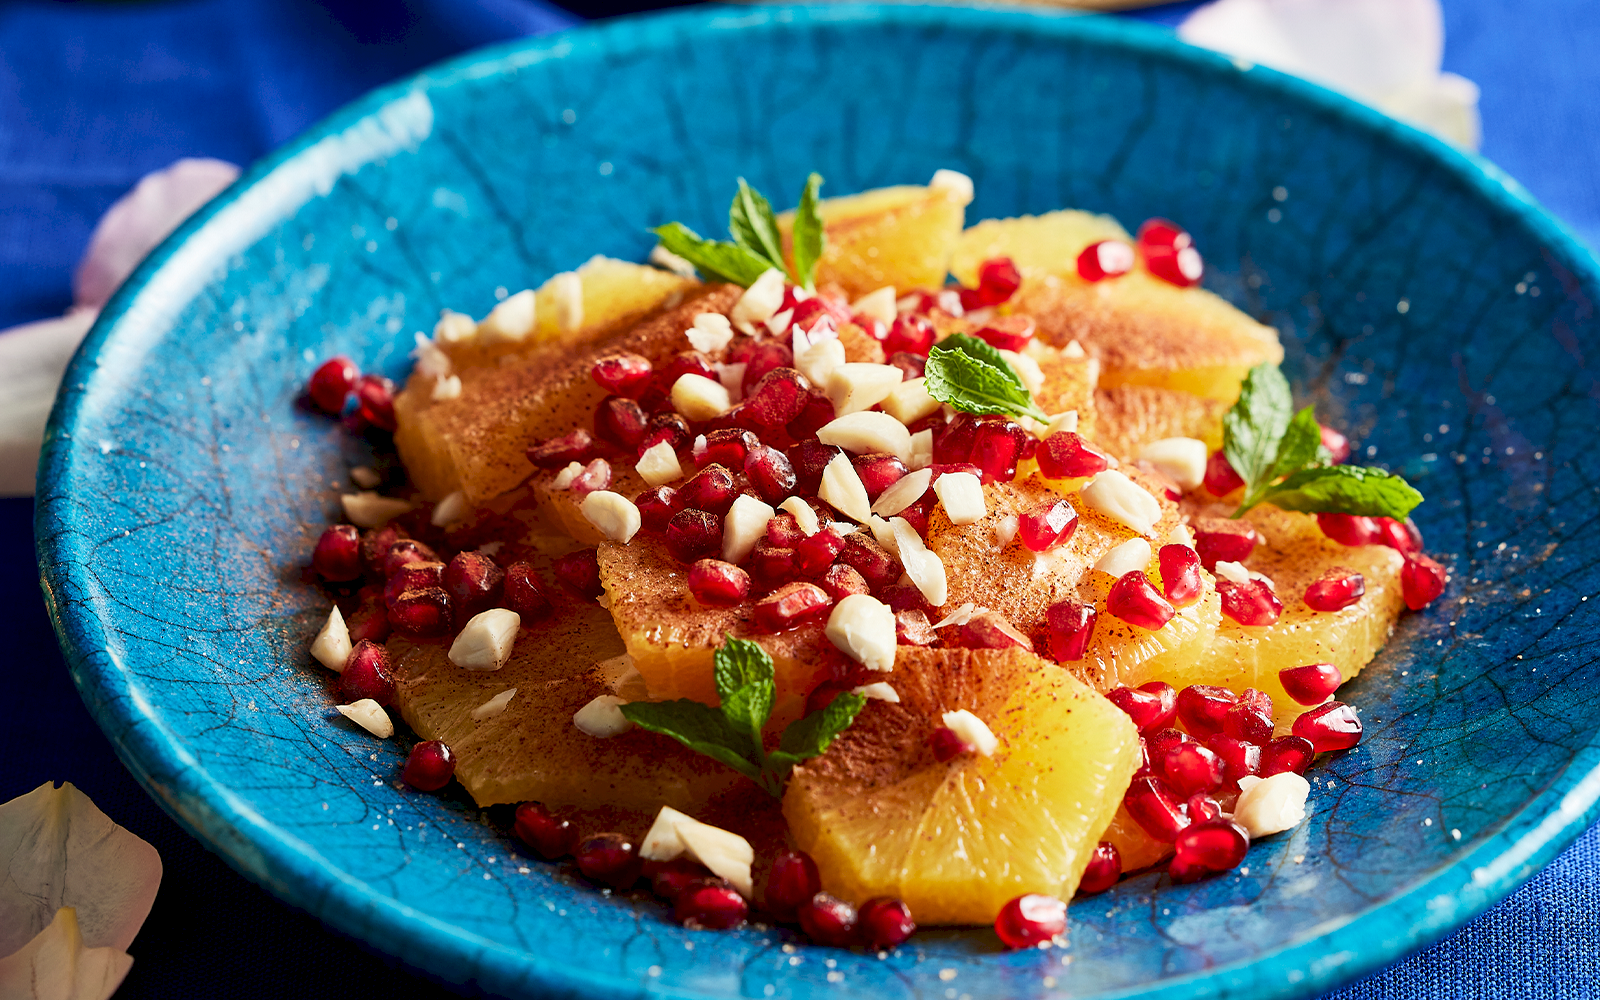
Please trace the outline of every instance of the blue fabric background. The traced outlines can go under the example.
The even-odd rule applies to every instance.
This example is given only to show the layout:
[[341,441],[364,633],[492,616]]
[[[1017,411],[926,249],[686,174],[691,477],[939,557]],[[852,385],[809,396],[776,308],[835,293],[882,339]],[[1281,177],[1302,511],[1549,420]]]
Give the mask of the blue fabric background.
[[[155,3],[52,3],[0,2],[0,327],[60,313],[70,303],[70,273],[100,213],[143,174],[181,156],[210,155],[246,165],[341,104],[382,82],[477,45],[657,4],[642,0],[584,0],[574,14],[530,0],[183,0]],[[117,821],[154,843],[167,871],[153,914],[132,949],[137,961],[119,997],[413,997],[445,992],[324,929],[238,876],[174,825],[119,764],[72,689],[41,602],[33,562],[30,500],[0,500],[0,612],[12,654],[0,672],[1,802],[50,779],[74,781]],[[1600,244],[1600,84],[1600,25],[1591,0],[1446,0],[1447,66],[1483,87],[1484,153],[1527,187],[1592,246]],[[1583,998],[1600,996],[1600,828],[1595,828],[1514,896],[1446,941],[1334,996],[1344,998]],[[1194,4],[1173,4],[1136,16],[1174,25]]]

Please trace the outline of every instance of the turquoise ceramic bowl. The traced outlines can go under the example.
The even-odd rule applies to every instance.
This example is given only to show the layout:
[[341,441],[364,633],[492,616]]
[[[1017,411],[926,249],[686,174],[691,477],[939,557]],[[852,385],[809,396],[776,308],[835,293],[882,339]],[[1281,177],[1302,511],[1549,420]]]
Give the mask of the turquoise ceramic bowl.
[[[1593,819],[1600,790],[1593,697],[1599,679],[1595,511],[1600,388],[1583,358],[1596,345],[1600,276],[1591,257],[1492,166],[1309,85],[1199,51],[1132,23],[999,10],[852,6],[700,10],[593,26],[472,56],[369,95],[254,169],[157,251],[106,309],[67,376],[42,461],[37,528],[44,586],[79,688],[129,767],[172,814],[244,873],[330,925],[447,981],[512,995],[744,997],[1304,996],[1334,986],[1432,941],[1508,893]],[[1071,949],[1004,953],[990,930],[924,932],[889,957],[809,947],[781,928],[697,933],[673,925],[653,899],[607,899],[520,851],[473,808],[399,787],[400,741],[377,743],[338,719],[304,650],[326,603],[298,577],[345,473],[338,430],[293,402],[317,360],[340,351],[399,376],[412,336],[447,306],[483,315],[497,286],[522,289],[599,252],[639,260],[651,244],[644,227],[674,218],[718,232],[734,176],[786,193],[817,168],[834,194],[927,178],[940,166],[967,171],[978,184],[970,219],[1077,206],[1135,221],[1158,214],[1183,221],[1208,256],[1210,286],[1283,330],[1297,387],[1348,429],[1370,460],[1401,468],[1430,496],[1417,520],[1455,574],[1445,600],[1412,617],[1349,694],[1367,719],[1366,742],[1316,769],[1309,823],[1256,846],[1239,872],[1185,887],[1150,873],[1074,906]]]

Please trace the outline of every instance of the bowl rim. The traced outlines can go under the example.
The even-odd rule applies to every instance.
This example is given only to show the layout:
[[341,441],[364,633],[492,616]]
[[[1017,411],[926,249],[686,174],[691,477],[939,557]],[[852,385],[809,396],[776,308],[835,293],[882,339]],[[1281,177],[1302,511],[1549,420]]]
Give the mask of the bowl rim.
[[[414,94],[549,61],[586,56],[610,46],[663,47],[685,34],[853,24],[987,29],[1097,45],[1163,60],[1300,103],[1429,160],[1475,195],[1531,232],[1583,283],[1600,290],[1600,261],[1520,185],[1489,161],[1306,80],[1188,45],[1166,30],[1126,19],[1004,6],[965,7],[843,3],[760,7],[697,7],[578,25],[563,31],[474,50],[366,93],[252,166],[152,252],[107,303],[68,368],[50,417],[39,469],[34,533],[45,599],[76,686],[123,762],[165,811],[242,874],[339,930],[446,981],[474,981],[573,996],[592,994],[706,996],[589,971],[491,941],[412,908],[338,869],[306,841],[268,821],[206,770],[137,690],[139,683],[115,658],[94,655],[108,646],[103,623],[91,613],[61,606],[55,598],[88,557],[79,539],[63,528],[73,520],[70,490],[77,464],[67,443],[86,409],[97,409],[95,378],[103,355],[132,351],[163,334],[164,320],[189,300],[180,292],[212,278],[219,250],[253,243],[249,221],[279,221],[343,174],[405,144]],[[1404,890],[1352,915],[1306,931],[1303,940],[1207,970],[1107,994],[1120,997],[1303,996],[1326,991],[1433,943],[1513,892],[1600,816],[1600,742],[1599,736],[1577,754],[1540,793],[1474,846]]]

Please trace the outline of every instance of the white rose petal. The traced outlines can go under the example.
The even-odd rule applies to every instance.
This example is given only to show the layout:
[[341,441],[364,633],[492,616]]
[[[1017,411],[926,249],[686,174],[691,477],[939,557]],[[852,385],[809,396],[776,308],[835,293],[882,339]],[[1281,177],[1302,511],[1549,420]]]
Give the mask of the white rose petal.
[[477,335],[487,341],[516,342],[524,340],[533,333],[536,325],[536,306],[535,293],[531,290],[523,290],[498,303],[486,318],[478,324]]
[[866,594],[851,594],[839,601],[832,609],[824,632],[834,646],[871,671],[888,671],[893,669],[897,640],[895,614],[887,605]]
[[785,279],[782,272],[774,268],[769,268],[748,287],[732,309],[730,317],[734,326],[747,333],[754,333],[754,324],[764,322],[776,313],[783,300]]
[[683,471],[675,450],[669,442],[661,441],[647,449],[641,456],[635,470],[647,484],[653,487],[665,484],[683,476]]
[[944,725],[953,731],[964,742],[974,747],[977,752],[985,756],[991,756],[998,747],[998,740],[986,723],[967,709],[942,713],[941,719]]
[[886,453],[895,455],[903,461],[910,461],[912,450],[911,435],[903,423],[884,412],[866,411],[839,417],[825,425],[817,432],[820,443],[834,445],[856,454]]
[[330,611],[328,618],[311,643],[310,652],[317,661],[327,668],[337,673],[342,673],[353,647],[346,623],[338,607],[334,606]]
[[894,286],[885,286],[862,297],[852,304],[851,308],[854,313],[882,323],[886,326],[892,325],[897,317],[896,295]]
[[1291,829],[1304,819],[1310,786],[1307,780],[1300,775],[1288,770],[1263,779],[1253,776],[1246,776],[1240,779],[1241,792],[1234,808],[1233,821],[1244,827],[1252,840]]
[[730,392],[721,383],[697,374],[687,373],[679,377],[672,387],[670,398],[675,410],[690,421],[703,422],[726,413],[732,406]]
[[818,494],[820,498],[847,516],[864,523],[871,516],[870,503],[867,493],[848,455],[839,452],[825,467]]
[[722,560],[737,565],[743,562],[766,531],[768,523],[776,514],[774,508],[758,499],[747,494],[742,494],[735,499],[724,520]]
[[615,695],[607,694],[597,696],[577,711],[573,716],[574,726],[587,735],[599,738],[610,738],[624,733],[633,728],[633,723],[624,716],[620,709],[625,702]]
[[1120,471],[1107,470],[1098,474],[1082,491],[1082,496],[1090,508],[1128,527],[1142,535],[1148,535],[1161,518],[1162,508],[1158,500]]
[[974,523],[984,517],[987,512],[986,502],[981,482],[978,476],[968,472],[944,473],[934,484],[934,489],[952,523],[959,526]]
[[372,735],[381,739],[387,739],[395,733],[392,721],[384,708],[372,699],[361,699],[351,704],[334,706],[339,712],[360,726]]
[[133,962],[132,957],[120,949],[109,947],[86,948],[74,907],[60,907],[48,925],[18,950],[0,959],[0,997],[24,1000],[108,1000],[121,984]]
[[511,688],[497,694],[471,711],[470,716],[474,721],[483,722],[497,717],[504,713],[510,702],[517,692],[518,688]]
[[408,501],[386,497],[370,491],[363,491],[358,493],[341,495],[341,503],[346,520],[358,527],[365,528],[377,527],[411,510],[413,505]]
[[455,638],[447,654],[450,662],[463,669],[479,671],[492,671],[501,669],[509,659],[520,628],[520,617],[516,612],[502,608],[494,608],[475,615]]
[[929,603],[935,607],[942,606],[948,598],[948,585],[945,567],[937,554],[929,550],[913,527],[903,517],[895,517],[890,522],[893,529],[896,550],[907,575]]
[[883,401],[902,382],[904,374],[899,368],[892,365],[858,362],[847,362],[834,368],[828,377],[827,391],[834,404],[836,414],[843,416],[867,410]]
[[1095,569],[1118,578],[1130,571],[1145,571],[1151,560],[1152,549],[1148,541],[1142,538],[1134,538],[1120,544],[1109,551],[1096,562]]
[[1149,462],[1181,489],[1185,491],[1193,490],[1203,482],[1209,454],[1205,442],[1197,439],[1182,437],[1160,439],[1147,445],[1137,457]]
[[631,500],[611,490],[595,490],[585,496],[580,506],[581,514],[609,541],[627,544],[642,526],[642,520],[639,510]]

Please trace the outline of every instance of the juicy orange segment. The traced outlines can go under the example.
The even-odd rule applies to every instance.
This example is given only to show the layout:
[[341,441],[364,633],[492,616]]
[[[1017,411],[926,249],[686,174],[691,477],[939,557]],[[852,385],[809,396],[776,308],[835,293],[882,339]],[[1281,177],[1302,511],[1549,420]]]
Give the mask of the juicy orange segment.
[[[917,288],[936,288],[943,285],[951,253],[961,233],[967,198],[947,189],[918,186],[894,186],[843,197],[823,199],[819,205],[827,242],[814,276],[817,287],[836,283],[853,299],[891,285],[902,293]],[[792,264],[791,232],[794,214],[791,210],[777,217],[787,256]]]

